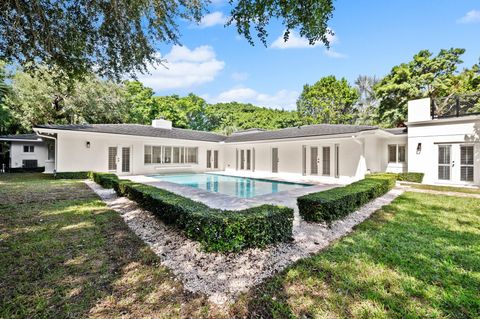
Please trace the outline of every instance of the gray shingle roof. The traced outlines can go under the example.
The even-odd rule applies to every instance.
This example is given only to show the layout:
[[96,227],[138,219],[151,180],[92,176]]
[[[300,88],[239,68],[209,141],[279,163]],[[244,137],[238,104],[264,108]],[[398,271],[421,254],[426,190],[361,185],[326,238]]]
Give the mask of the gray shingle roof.
[[395,135],[400,135],[407,134],[407,127],[399,127],[401,128],[397,128],[383,129],[383,130]]
[[5,140],[14,141],[19,140],[17,141],[28,140],[37,140],[41,139],[41,137],[35,134],[17,134],[15,135],[6,135],[0,136],[0,140]]
[[39,125],[35,128],[42,128],[60,130],[82,131],[85,132],[103,133],[127,135],[165,138],[177,139],[194,140],[212,142],[219,142],[225,140],[225,136],[218,134],[207,132],[176,128],[169,129],[159,128],[147,125],[131,124],[81,124],[77,125],[73,124],[71,125]]
[[269,131],[259,132],[254,132],[246,134],[230,135],[224,142],[242,142],[262,140],[280,139],[291,138],[309,137],[342,134],[348,134],[377,129],[377,126],[348,125],[331,124],[318,124],[314,125],[310,125]]

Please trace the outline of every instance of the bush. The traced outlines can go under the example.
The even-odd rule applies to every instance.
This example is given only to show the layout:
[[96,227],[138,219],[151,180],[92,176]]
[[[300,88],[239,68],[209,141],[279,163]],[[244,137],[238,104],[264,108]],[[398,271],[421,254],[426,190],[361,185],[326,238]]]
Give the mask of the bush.
[[143,208],[152,212],[167,224],[173,225],[183,230],[187,237],[200,242],[206,251],[233,252],[252,247],[264,247],[270,244],[288,240],[292,237],[293,218],[294,214],[292,209],[285,207],[269,205],[264,205],[239,211],[212,209],[206,205],[162,189],[125,180],[119,180],[115,174],[92,173],[91,177],[102,186],[108,188],[114,188],[118,194],[135,201]]
[[38,167],[30,168],[18,167],[16,168],[8,168],[5,170],[9,173],[42,173],[45,171],[45,167]]
[[298,198],[297,202],[300,214],[304,220],[315,222],[325,222],[330,223],[346,216],[368,202],[386,193],[395,186],[395,177],[391,175],[372,175],[367,178],[353,183],[344,187],[340,187],[321,192],[309,194]]
[[402,181],[413,182],[418,183],[422,183],[424,175],[424,173],[408,172],[406,173],[399,173],[397,179],[397,180]]
[[83,172],[58,172],[54,175],[56,179],[85,179],[89,178],[89,172],[85,171],[81,171]]

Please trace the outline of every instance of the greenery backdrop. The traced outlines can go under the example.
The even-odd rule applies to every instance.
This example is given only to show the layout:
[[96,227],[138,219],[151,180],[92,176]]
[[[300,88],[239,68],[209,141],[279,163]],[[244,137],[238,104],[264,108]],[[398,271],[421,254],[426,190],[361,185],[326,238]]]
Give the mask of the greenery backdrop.
[[[252,128],[275,129],[317,123],[377,125],[384,127],[402,126],[406,118],[408,100],[425,97],[436,98],[443,97],[447,99],[459,94],[480,93],[480,63],[461,69],[463,49],[454,48],[442,50],[436,55],[426,50],[418,52],[411,61],[397,65],[382,79],[370,76],[359,76],[352,86],[345,78],[337,79],[334,75],[324,77],[312,85],[306,84],[298,99],[296,110],[273,109],[237,102],[210,104],[200,97],[192,93],[183,97],[177,95],[156,96],[153,90],[136,81],[115,82],[90,74],[83,79],[60,81],[62,72],[41,66],[35,72],[16,69],[8,72],[5,64],[0,64],[0,134],[10,134],[30,132],[33,125],[52,123],[62,124],[77,123],[127,123],[150,124],[152,119],[162,117],[171,120],[175,127],[218,132],[228,134],[236,130]],[[477,100],[476,110],[480,112],[480,104]]]

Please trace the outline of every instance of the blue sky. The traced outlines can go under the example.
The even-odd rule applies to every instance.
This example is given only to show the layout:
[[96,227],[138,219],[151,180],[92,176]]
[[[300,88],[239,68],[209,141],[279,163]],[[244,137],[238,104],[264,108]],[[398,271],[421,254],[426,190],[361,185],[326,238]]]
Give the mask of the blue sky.
[[214,0],[209,13],[199,26],[186,21],[180,21],[182,47],[163,45],[159,47],[159,52],[167,61],[168,69],[160,67],[151,70],[151,74],[139,77],[141,81],[154,89],[157,95],[179,94],[184,95],[192,92],[203,97],[209,102],[240,101],[273,108],[294,109],[296,100],[305,83],[312,84],[323,76],[332,75],[347,78],[352,84],[358,75],[375,75],[380,77],[388,73],[392,66],[409,60],[418,50],[427,49],[436,53],[442,48],[459,47],[468,50],[463,57],[466,67],[478,62],[480,55],[480,2],[472,0],[411,0],[395,1],[335,0],[335,10],[329,26],[335,33],[329,52],[323,45],[307,46],[305,40],[295,36],[285,45],[280,38],[284,29],[280,23],[274,23],[270,26],[268,48],[259,43],[253,46],[237,34],[234,27],[224,27],[223,23],[229,13],[228,1]]

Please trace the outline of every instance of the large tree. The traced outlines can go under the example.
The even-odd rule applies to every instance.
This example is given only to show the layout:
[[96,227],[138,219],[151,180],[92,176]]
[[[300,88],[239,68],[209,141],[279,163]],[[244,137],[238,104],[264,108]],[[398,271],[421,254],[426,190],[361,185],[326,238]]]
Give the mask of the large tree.
[[[180,37],[177,23],[181,20],[187,20],[199,22],[208,9],[209,0],[119,0],[115,1],[93,0],[31,0],[27,1],[3,0],[0,4],[0,58],[10,63],[16,62],[27,68],[33,68],[40,64],[59,68],[72,80],[95,72],[99,75],[119,78],[124,74],[133,74],[146,71],[147,64],[160,62],[157,50],[159,44],[167,42],[180,43]],[[279,20],[285,27],[284,39],[288,39],[291,30],[299,29],[300,33],[312,43],[319,41],[328,45],[327,35],[331,32],[327,25],[334,9],[331,0],[307,0],[303,1],[289,0],[240,0],[231,2],[231,17],[228,24],[234,24],[238,32],[253,43],[251,32],[253,29],[262,42],[266,42],[268,25],[271,19]]]
[[359,95],[358,91],[350,85],[345,78],[338,80],[333,75],[322,78],[313,85],[304,85],[303,90],[297,102],[297,109],[302,119],[308,123],[350,124],[354,122],[355,118],[355,110],[354,106],[358,99]]
[[442,105],[439,105],[439,112],[443,112],[442,108],[448,105],[448,99],[453,97],[458,94],[478,91],[478,85],[475,79],[478,72],[478,66],[473,66],[472,69],[466,69],[461,72],[457,71],[462,62],[461,57],[465,50],[457,48],[442,49],[435,57],[429,50],[422,50],[414,56],[412,61],[394,66],[389,74],[382,79],[377,85],[375,89],[377,95],[381,100],[380,105],[378,110],[380,119],[385,125],[392,126],[402,125],[406,119],[407,109],[407,103],[409,100],[427,97],[436,100],[443,98]]
[[359,98],[355,106],[357,114],[356,123],[362,125],[375,125],[379,124],[378,113],[379,100],[377,97],[375,90],[375,86],[380,80],[374,76],[359,75],[355,82],[355,86],[359,93]]

